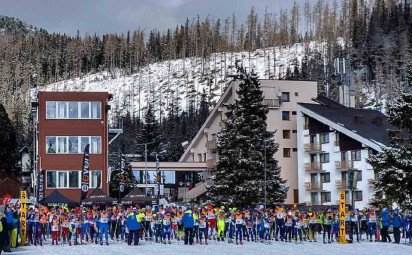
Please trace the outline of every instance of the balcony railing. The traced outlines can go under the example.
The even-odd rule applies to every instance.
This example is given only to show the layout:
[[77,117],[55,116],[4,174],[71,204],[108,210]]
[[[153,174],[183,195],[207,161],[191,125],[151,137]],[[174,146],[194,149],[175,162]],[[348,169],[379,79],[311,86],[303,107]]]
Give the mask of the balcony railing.
[[322,165],[321,163],[317,162],[312,162],[310,163],[306,163],[305,166],[305,171],[310,172],[323,172]]
[[209,150],[216,150],[217,148],[216,144],[216,140],[211,140],[213,141],[207,141],[206,144],[206,148]]
[[279,108],[280,105],[279,100],[280,99],[264,99],[263,102],[264,105],[267,105],[268,108]]
[[336,169],[343,171],[347,171],[351,169],[355,169],[354,166],[354,162],[352,161],[335,161],[335,165]]
[[311,191],[318,191],[323,190],[323,184],[320,182],[307,182],[305,183],[306,189],[306,190]]
[[311,143],[309,144],[305,144],[304,146],[305,152],[310,153],[320,153],[322,151],[321,148],[321,144],[317,144]]
[[346,181],[347,180],[337,180],[336,183],[337,189],[342,190],[348,190],[348,185]]
[[212,170],[215,169],[216,165],[216,160],[214,159],[209,159],[206,161],[206,165],[208,170]]

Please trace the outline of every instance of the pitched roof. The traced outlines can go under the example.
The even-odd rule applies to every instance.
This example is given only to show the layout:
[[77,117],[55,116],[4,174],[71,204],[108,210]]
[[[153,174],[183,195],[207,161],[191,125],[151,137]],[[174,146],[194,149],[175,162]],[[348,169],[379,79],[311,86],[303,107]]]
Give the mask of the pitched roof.
[[73,201],[66,197],[57,190],[56,190],[51,193],[51,194],[40,201],[41,204],[49,205],[50,204],[75,204],[77,203]]
[[324,118],[335,123],[351,132],[355,133],[375,143],[387,146],[390,145],[390,140],[388,137],[388,129],[392,129],[394,127],[387,121],[387,117],[382,113],[380,111],[368,109],[350,108],[337,103],[328,98],[321,96],[314,100],[320,104],[299,103],[299,105]]
[[140,188],[136,187],[134,187],[129,194],[125,196],[122,200],[122,204],[142,203],[150,203],[155,200],[150,197],[146,196],[146,195]]

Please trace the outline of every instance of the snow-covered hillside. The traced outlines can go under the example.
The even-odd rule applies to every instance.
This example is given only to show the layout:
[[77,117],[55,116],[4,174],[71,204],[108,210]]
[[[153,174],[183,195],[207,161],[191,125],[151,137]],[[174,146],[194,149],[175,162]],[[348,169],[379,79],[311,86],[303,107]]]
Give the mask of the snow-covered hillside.
[[[260,49],[253,52],[223,53],[212,54],[209,58],[190,58],[154,63],[147,66],[137,73],[126,76],[120,70],[114,73],[102,72],[47,85],[38,90],[55,91],[107,91],[113,94],[112,113],[124,114],[128,111],[137,116],[141,116],[149,102],[153,104],[158,114],[167,114],[170,100],[174,98],[180,98],[179,104],[184,110],[190,100],[198,101],[200,93],[204,91],[216,102],[224,90],[230,75],[236,73],[235,63],[237,61],[249,70],[253,69],[261,79],[278,78],[283,77],[289,66],[293,71],[293,63],[300,63],[304,53],[305,47],[301,44],[296,44],[290,47],[281,47]],[[308,45],[308,49],[323,52],[323,44],[313,42]]]

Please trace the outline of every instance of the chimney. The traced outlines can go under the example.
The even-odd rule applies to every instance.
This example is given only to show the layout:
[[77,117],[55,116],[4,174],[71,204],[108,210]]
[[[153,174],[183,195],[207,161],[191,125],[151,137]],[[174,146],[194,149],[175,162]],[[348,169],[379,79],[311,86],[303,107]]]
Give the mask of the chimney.
[[355,91],[352,89],[347,85],[339,85],[339,103],[344,106],[354,108],[355,106]]
[[363,116],[361,115],[356,115],[354,118],[355,124],[363,124]]

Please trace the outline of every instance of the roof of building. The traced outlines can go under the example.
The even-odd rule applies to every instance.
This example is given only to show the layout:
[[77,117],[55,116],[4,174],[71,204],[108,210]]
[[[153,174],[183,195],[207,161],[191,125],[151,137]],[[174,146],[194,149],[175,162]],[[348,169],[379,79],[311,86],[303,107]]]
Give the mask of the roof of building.
[[[190,154],[190,150],[198,143],[204,133],[204,130],[210,126],[214,119],[218,116],[220,107],[224,106],[228,99],[236,90],[236,84],[237,86],[236,80],[231,80],[228,84],[226,89],[216,104],[206,120],[198,131],[196,135],[189,144],[186,148],[184,153],[179,160],[180,163],[186,161]],[[309,81],[287,80],[258,79],[261,81],[261,87],[274,87],[280,84],[292,84],[296,85],[311,84],[316,86],[316,82]]]
[[315,101],[319,104],[302,103],[298,103],[303,107],[339,125],[348,130],[361,136],[366,139],[386,146],[390,145],[390,140],[388,137],[388,130],[392,128],[391,124],[387,121],[387,117],[379,111],[370,109],[363,109],[346,107],[330,99],[320,95]]

